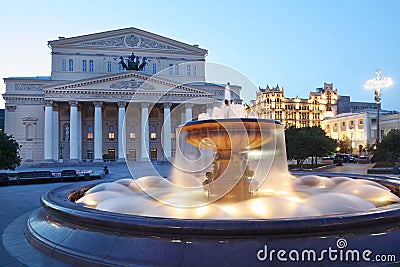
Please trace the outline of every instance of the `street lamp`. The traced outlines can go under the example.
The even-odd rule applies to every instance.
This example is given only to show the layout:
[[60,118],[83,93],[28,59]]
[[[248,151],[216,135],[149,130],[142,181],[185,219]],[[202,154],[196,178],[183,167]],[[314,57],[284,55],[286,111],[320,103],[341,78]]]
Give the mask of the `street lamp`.
[[388,87],[390,87],[393,83],[392,79],[389,77],[381,77],[381,70],[378,68],[376,72],[375,71],[376,77],[371,79],[366,82],[364,87],[367,89],[375,89],[375,94],[374,92],[375,97],[374,98],[377,105],[377,132],[376,143],[377,145],[380,141],[380,133],[379,120],[381,104],[381,89]]

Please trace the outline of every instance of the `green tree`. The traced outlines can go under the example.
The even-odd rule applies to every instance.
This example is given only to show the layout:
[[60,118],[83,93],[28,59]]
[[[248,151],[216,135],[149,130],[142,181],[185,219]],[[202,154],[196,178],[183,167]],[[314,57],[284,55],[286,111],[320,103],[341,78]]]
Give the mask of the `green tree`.
[[350,139],[346,136],[344,138],[338,141],[339,153],[347,154],[351,154],[351,143]]
[[296,160],[298,167],[301,167],[307,158],[312,157],[312,162],[314,165],[314,158],[315,160],[315,165],[317,157],[325,156],[334,151],[337,145],[336,141],[326,136],[324,131],[319,127],[305,127],[301,128],[289,127],[285,132],[287,156],[288,160]]
[[383,137],[382,142],[377,145],[377,148],[374,156],[372,160],[372,161],[377,162],[389,162],[393,164],[394,165],[396,160],[400,155],[400,129],[392,129],[388,134]]
[[20,154],[20,149],[21,147],[13,137],[12,135],[6,135],[5,133],[1,132],[0,133],[0,170],[5,170],[9,169],[14,171],[16,167],[20,165],[21,161]]

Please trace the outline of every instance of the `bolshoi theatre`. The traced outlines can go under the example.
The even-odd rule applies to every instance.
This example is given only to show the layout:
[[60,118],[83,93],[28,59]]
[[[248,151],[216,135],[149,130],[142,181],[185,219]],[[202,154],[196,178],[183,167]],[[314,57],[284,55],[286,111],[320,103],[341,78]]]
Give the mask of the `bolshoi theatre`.
[[[23,162],[59,162],[63,161],[76,162],[114,160],[118,161],[135,160],[165,160],[175,155],[176,130],[178,126],[195,118],[202,113],[212,113],[213,107],[220,105],[225,96],[225,84],[208,83],[205,76],[207,51],[194,44],[188,44],[132,27],[74,37],[63,37],[47,42],[51,53],[51,76],[23,77],[5,77],[6,91],[3,95],[5,102],[5,132],[12,135],[22,147],[21,154]],[[234,102],[240,103],[240,86],[230,86]]]

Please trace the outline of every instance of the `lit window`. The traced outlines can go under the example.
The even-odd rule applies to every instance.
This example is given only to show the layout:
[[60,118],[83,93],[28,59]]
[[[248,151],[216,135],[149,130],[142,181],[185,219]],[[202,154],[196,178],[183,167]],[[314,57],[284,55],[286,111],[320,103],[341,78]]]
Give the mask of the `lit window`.
[[87,71],[87,62],[88,61],[84,60],[82,62],[82,71],[85,72]]
[[112,125],[109,126],[108,138],[111,140],[112,140],[116,137],[115,136],[114,126]]
[[94,71],[94,64],[93,60],[90,60],[89,63],[89,71],[92,72]]
[[152,70],[153,74],[156,74],[157,72],[157,68],[156,63],[153,63],[152,66]]
[[66,71],[67,70],[66,65],[66,61],[64,58],[62,61],[62,71]]
[[173,126],[171,128],[171,139],[176,139],[176,128],[177,127]]
[[107,66],[107,70],[108,72],[112,72],[112,65],[111,61],[108,61]]
[[191,66],[189,65],[187,65],[187,76],[190,76],[191,74]]
[[179,65],[175,65],[175,75],[179,75]]
[[193,76],[197,76],[197,67],[195,64],[193,67]]
[[70,59],[69,62],[69,71],[74,71],[74,63],[72,59]]
[[157,138],[156,127],[157,126],[153,125],[152,124],[150,134],[150,138],[151,140],[155,140]]
[[172,76],[173,74],[173,64],[169,64],[169,75]]
[[130,127],[130,134],[129,132],[130,139],[135,139],[136,138],[135,127],[136,126],[132,125]]
[[92,140],[93,138],[93,127],[92,125],[88,125],[87,128],[87,138],[88,140]]

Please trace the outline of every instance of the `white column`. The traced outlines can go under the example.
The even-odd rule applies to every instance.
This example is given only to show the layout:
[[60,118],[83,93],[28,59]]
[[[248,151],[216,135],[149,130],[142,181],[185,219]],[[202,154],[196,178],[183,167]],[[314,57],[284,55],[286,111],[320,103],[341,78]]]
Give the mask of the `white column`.
[[102,154],[103,133],[102,124],[102,102],[100,101],[94,101],[95,110],[94,115],[94,160],[95,162],[99,162],[103,161]]
[[208,113],[211,119],[212,116],[213,110],[214,105],[213,104],[213,103],[206,103],[206,113]]
[[82,111],[80,110],[78,110],[78,157],[79,161],[82,161]]
[[141,160],[149,160],[149,136],[148,117],[148,109],[149,103],[141,103]]
[[55,160],[59,160],[59,112],[56,105],[56,107],[57,108],[53,109],[53,159]]
[[74,100],[70,101],[69,100],[70,108],[70,139],[69,137],[70,145],[70,160],[77,161],[78,161],[79,157],[78,152],[79,154],[78,133],[79,129],[78,122],[78,101]]
[[118,102],[118,109],[119,107],[118,114],[118,161],[125,161],[126,148],[125,143],[126,145],[126,129],[125,116],[125,112],[126,102]]
[[171,159],[171,126],[170,109],[172,104],[170,103],[164,103],[164,114],[163,133],[163,143],[164,157],[167,161],[170,157]]
[[193,104],[189,103],[185,103],[185,122],[191,121],[193,117],[192,112],[192,110]]
[[53,101],[49,100],[45,100],[45,115],[44,136],[44,160],[47,161],[53,161],[53,109]]

